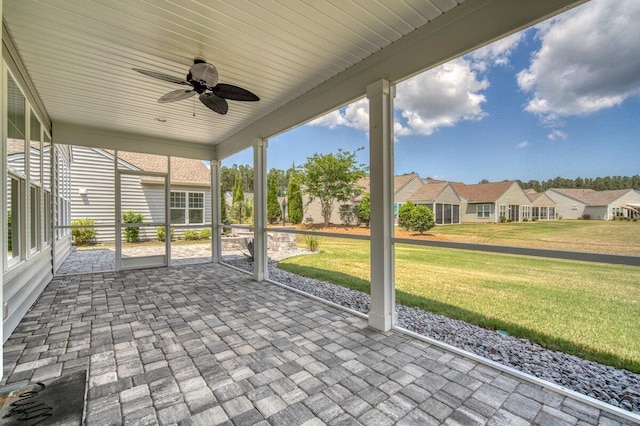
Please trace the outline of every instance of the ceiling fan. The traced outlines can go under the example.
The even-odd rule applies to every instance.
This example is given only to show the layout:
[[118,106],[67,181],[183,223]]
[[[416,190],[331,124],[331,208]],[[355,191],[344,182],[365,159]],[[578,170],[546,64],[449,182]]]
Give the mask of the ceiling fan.
[[218,72],[214,65],[208,63],[200,59],[195,59],[185,79],[183,79],[162,73],[143,69],[133,68],[133,70],[150,77],[173,83],[192,87],[189,89],[180,89],[167,93],[158,100],[159,103],[173,102],[189,98],[199,93],[199,100],[208,108],[218,113],[223,115],[228,112],[228,104],[226,100],[243,101],[259,101],[259,97],[247,90],[237,86],[222,83],[218,83]]

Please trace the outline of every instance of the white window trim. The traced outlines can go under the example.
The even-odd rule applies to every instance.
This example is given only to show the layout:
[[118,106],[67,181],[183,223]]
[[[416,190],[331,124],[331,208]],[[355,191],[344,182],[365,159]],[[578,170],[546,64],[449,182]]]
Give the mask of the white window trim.
[[[476,205],[476,218],[481,219],[491,219],[491,204],[480,204]],[[488,207],[488,210],[485,208]]]
[[[205,192],[201,191],[189,191],[173,190],[169,193],[180,193],[185,194],[185,207],[172,207],[170,199],[170,210],[183,210],[185,214],[185,223],[176,223],[173,225],[205,225],[206,223],[205,212],[206,214],[206,196]],[[202,197],[202,207],[192,208],[190,206],[190,194],[200,194]],[[189,214],[190,210],[202,210],[202,222],[194,223],[190,222],[190,216]]]

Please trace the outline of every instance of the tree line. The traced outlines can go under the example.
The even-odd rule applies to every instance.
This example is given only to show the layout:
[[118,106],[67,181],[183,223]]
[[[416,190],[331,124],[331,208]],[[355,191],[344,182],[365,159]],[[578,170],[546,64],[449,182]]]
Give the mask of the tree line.
[[631,189],[640,190],[640,175],[632,176],[610,176],[591,178],[586,178],[578,177],[573,179],[558,177],[544,181],[533,180],[525,181],[517,180],[522,189],[534,189],[538,192],[543,192],[548,189],[553,188],[568,188],[591,189],[600,191],[603,190],[608,190]]

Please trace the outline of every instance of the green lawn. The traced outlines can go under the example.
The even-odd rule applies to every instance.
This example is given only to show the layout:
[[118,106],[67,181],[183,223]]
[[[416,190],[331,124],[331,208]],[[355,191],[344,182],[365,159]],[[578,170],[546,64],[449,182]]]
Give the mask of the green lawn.
[[503,223],[467,224],[439,226],[432,229],[427,233],[457,241],[486,243],[498,245],[511,245],[563,250],[585,251],[631,255],[640,255],[640,222],[588,220],[557,220],[522,223]]
[[[503,329],[514,335],[531,339],[545,346],[640,373],[640,268],[636,267],[557,260],[397,244],[396,249],[396,299],[398,303],[414,306],[493,329]],[[369,292],[369,250],[367,241],[348,240],[335,238],[320,238],[321,254],[295,257],[279,262],[281,268],[299,274],[328,281],[365,292]]]

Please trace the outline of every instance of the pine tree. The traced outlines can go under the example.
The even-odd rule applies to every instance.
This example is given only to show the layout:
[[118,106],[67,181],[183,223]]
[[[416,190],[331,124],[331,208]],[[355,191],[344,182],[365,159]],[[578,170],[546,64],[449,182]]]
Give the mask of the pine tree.
[[228,222],[227,209],[225,198],[225,191],[223,187],[221,185],[220,190],[220,220],[223,224]]
[[277,194],[277,183],[274,175],[269,181],[267,196],[267,219],[270,224],[277,222],[282,216],[282,210],[278,201]]
[[290,223],[297,224],[302,223],[303,215],[303,205],[302,196],[299,179],[294,167],[292,167],[289,179],[287,192],[288,196],[287,212]]
[[242,224],[243,216],[245,215],[244,208],[244,195],[242,175],[238,173],[234,182],[232,204],[232,215],[237,222]]

